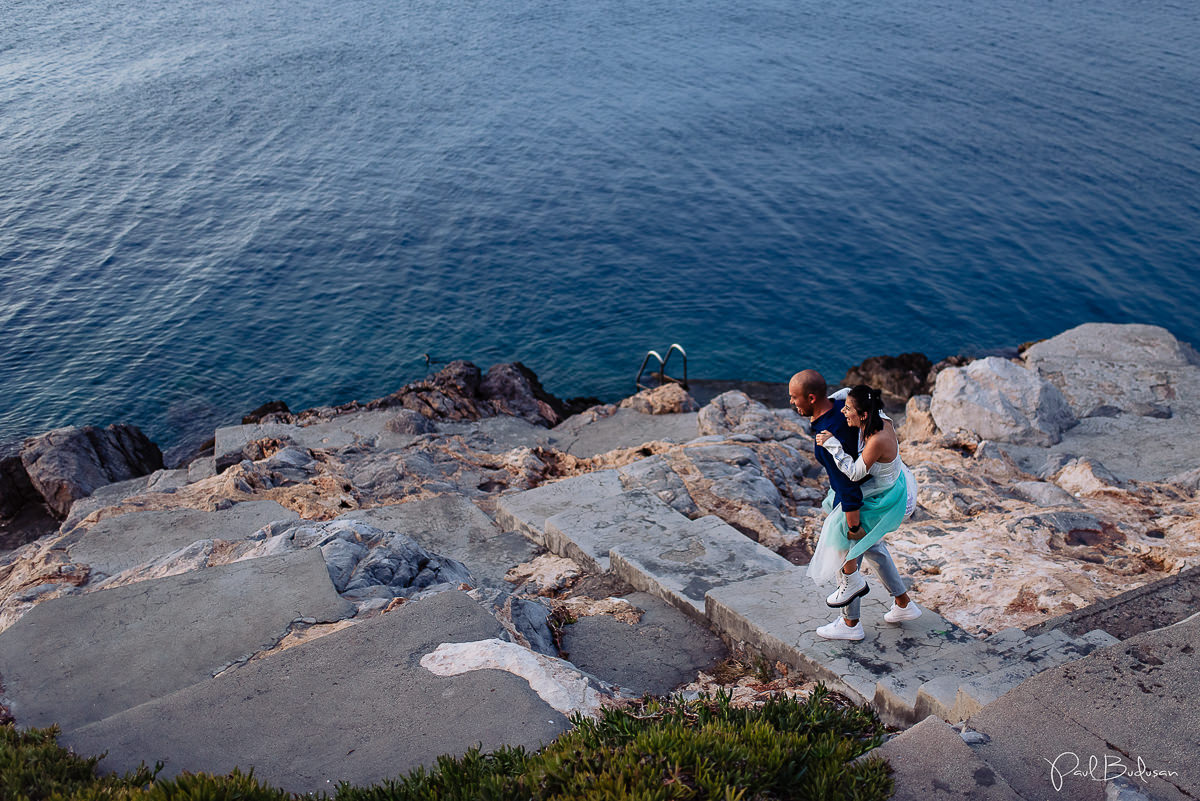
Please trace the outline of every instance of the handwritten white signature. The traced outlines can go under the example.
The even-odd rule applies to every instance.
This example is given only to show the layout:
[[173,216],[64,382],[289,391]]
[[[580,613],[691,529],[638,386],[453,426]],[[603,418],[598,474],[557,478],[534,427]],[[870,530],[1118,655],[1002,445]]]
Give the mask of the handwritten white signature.
[[1178,772],[1173,770],[1152,770],[1147,767],[1141,756],[1136,757],[1136,767],[1131,767],[1120,756],[1113,754],[1104,754],[1102,759],[1096,755],[1090,755],[1087,760],[1086,767],[1079,756],[1073,752],[1063,752],[1053,760],[1046,759],[1050,766],[1050,776],[1052,785],[1056,791],[1061,791],[1064,777],[1073,776],[1086,778],[1094,781],[1107,782],[1122,776],[1140,779],[1144,783],[1153,778],[1179,776]]

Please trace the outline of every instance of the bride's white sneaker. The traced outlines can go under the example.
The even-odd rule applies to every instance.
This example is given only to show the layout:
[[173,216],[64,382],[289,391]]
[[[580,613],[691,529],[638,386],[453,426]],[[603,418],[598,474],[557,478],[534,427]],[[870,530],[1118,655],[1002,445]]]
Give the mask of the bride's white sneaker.
[[915,619],[921,616],[922,611],[915,602],[910,601],[906,607],[900,607],[894,602],[888,612],[884,616],[884,621],[891,623],[897,623]]
[[853,626],[848,626],[843,618],[839,615],[836,620],[829,624],[817,628],[816,633],[820,636],[827,639],[856,641],[864,639],[864,632],[860,621]]
[[837,575],[838,579],[838,587],[827,599],[827,605],[836,608],[844,607],[856,598],[866,595],[870,590],[860,570],[848,575],[839,570]]

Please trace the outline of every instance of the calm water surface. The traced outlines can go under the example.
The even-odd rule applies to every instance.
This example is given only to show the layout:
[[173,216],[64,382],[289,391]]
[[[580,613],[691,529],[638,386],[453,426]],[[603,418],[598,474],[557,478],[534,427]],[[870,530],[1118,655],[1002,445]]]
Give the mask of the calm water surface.
[[164,446],[202,435],[270,398],[302,407],[381,396],[426,373],[421,354],[491,363],[521,359],[558,395],[624,395],[644,351],[682,342],[692,376],[780,380],[811,364],[835,377],[866,356],[919,349],[933,356],[1042,338],[1084,321],[1155,322],[1200,345],[1200,59],[1200,7],[1190,3],[1097,0],[664,2],[296,0],[287,4],[214,0],[153,5],[97,0],[25,0],[0,6],[0,442],[65,424],[136,422]]

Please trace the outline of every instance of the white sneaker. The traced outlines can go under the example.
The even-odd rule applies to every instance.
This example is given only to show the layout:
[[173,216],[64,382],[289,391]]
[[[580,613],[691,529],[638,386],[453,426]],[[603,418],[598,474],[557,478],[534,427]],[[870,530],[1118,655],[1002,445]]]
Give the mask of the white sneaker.
[[921,616],[922,611],[915,602],[910,601],[906,607],[900,607],[894,602],[889,610],[884,616],[885,621],[891,623],[897,623],[905,621],[917,619]]
[[848,626],[840,615],[834,622],[817,628],[816,633],[820,636],[827,639],[856,641],[864,639],[864,632],[860,621],[853,626]]
[[839,569],[838,574],[838,587],[827,599],[827,605],[836,608],[844,607],[856,598],[868,594],[869,588],[861,572],[857,570],[849,576]]

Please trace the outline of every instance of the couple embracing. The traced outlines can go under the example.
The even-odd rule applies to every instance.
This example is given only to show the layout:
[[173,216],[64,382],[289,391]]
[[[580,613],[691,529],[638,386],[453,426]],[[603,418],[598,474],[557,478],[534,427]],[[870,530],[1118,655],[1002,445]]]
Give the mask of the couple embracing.
[[900,459],[898,439],[893,422],[883,413],[881,392],[862,384],[827,396],[826,380],[815,370],[805,370],[793,376],[788,386],[792,404],[799,414],[810,418],[817,459],[828,473],[832,489],[822,505],[827,515],[807,573],[819,584],[837,579],[837,587],[827,600],[828,606],[843,610],[836,620],[815,630],[823,638],[839,640],[862,640],[865,636],[859,618],[860,600],[870,589],[859,568],[864,557],[894,600],[883,620],[891,624],[919,618],[921,610],[911,599],[883,541],[884,535],[896,529],[915,507],[916,481]]

